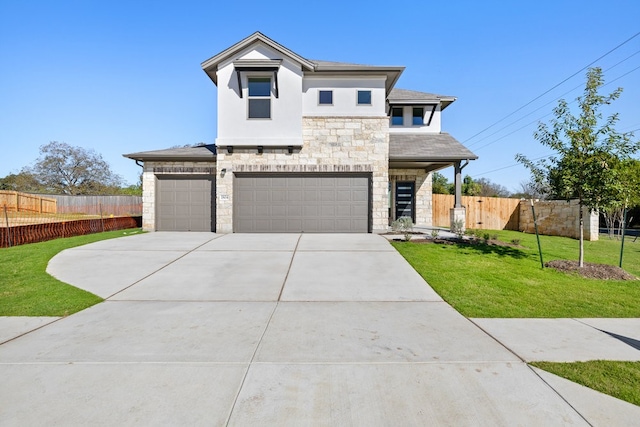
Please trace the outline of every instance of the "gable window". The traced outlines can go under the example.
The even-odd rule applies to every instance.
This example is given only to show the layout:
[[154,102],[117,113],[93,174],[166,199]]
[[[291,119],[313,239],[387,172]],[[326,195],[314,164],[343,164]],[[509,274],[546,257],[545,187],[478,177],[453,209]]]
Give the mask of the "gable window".
[[422,107],[413,107],[413,111],[412,124],[415,125],[424,125],[424,108]]
[[319,101],[318,101],[320,105],[332,105],[333,103],[333,91],[331,90],[319,90]]
[[396,126],[401,126],[404,124],[403,115],[403,108],[401,107],[392,107],[391,112],[391,125]]
[[358,90],[357,93],[357,105],[371,105],[372,101],[371,91],[369,90]]
[[248,118],[271,118],[271,78],[267,77],[248,77]]

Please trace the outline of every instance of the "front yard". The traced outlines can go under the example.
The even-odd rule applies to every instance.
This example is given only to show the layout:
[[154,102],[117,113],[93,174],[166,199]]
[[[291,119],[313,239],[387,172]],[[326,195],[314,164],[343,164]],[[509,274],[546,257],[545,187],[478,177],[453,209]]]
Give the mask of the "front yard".
[[62,250],[102,240],[133,234],[138,230],[129,229],[109,232],[99,233],[67,238],[61,238],[49,241],[0,249],[0,316],[66,316],[103,301],[100,297],[62,282],[46,273],[46,268],[50,259]]
[[[504,242],[519,240],[519,246],[504,246],[479,244],[444,244],[400,242],[393,242],[394,246],[441,297],[466,317],[541,318],[596,317],[640,317],[640,280],[606,280],[586,279],[576,275],[559,272],[549,268],[541,269],[535,235],[511,231],[497,231],[490,234],[497,234],[499,239]],[[573,239],[540,235],[544,262],[559,259],[577,260],[578,250],[578,241]],[[620,242],[601,235],[601,241],[585,242],[585,258],[586,262],[618,265]],[[629,238],[625,243],[623,267],[636,277],[640,277],[640,241],[633,242]]]

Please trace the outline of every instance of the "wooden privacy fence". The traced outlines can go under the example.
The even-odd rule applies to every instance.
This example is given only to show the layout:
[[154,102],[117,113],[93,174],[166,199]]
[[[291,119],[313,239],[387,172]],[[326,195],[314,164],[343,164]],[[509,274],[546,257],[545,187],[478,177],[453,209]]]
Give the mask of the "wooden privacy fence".
[[48,213],[57,213],[57,201],[52,198],[47,198],[36,195],[10,191],[0,190],[0,207],[6,206],[7,210],[14,212],[25,212]]
[[[485,229],[498,230],[502,229],[511,230],[519,230],[519,211],[520,199],[488,197],[462,196],[462,204],[466,209],[466,221],[465,228],[472,229]],[[450,209],[454,207],[454,196],[443,194],[433,194],[433,225],[450,227]]]

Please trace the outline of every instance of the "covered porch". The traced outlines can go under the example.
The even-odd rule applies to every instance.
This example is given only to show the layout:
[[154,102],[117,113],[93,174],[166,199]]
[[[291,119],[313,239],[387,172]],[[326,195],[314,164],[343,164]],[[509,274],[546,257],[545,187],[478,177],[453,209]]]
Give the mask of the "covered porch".
[[450,224],[451,230],[455,230],[457,224],[465,225],[466,211],[462,203],[462,170],[468,165],[470,160],[475,160],[479,157],[465,147],[448,133],[391,133],[389,149],[390,222],[402,216],[409,216],[417,226],[431,226],[431,213],[432,173],[453,166],[455,171],[454,177],[455,191],[454,203],[450,211]]

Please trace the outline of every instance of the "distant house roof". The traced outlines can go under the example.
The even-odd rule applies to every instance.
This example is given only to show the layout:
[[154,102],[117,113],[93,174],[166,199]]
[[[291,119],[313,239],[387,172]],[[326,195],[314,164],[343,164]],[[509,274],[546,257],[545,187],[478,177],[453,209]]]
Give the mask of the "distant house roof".
[[410,90],[393,88],[387,98],[390,105],[420,105],[440,103],[442,104],[441,110],[443,110],[457,99],[457,98],[453,96],[441,95]]
[[173,160],[180,161],[216,161],[216,147],[213,143],[208,145],[201,145],[193,147],[184,147],[150,151],[127,154],[122,155],[131,159],[143,161],[169,161]]
[[398,133],[396,134],[390,133],[389,156],[389,161],[433,161],[444,162],[466,160],[474,160],[478,158],[477,156],[458,141],[447,133],[438,133],[434,134],[422,133]]

